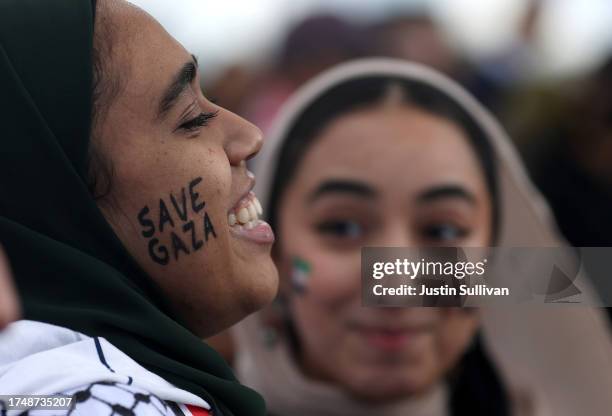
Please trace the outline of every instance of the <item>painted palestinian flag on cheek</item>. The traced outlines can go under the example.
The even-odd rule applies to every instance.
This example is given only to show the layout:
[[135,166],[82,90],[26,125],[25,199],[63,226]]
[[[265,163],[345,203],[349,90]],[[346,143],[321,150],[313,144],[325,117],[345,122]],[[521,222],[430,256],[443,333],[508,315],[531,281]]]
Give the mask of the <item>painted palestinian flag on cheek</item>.
[[310,264],[304,260],[296,257],[293,260],[291,278],[291,284],[295,292],[302,294],[306,292],[309,278],[310,278],[311,268]]

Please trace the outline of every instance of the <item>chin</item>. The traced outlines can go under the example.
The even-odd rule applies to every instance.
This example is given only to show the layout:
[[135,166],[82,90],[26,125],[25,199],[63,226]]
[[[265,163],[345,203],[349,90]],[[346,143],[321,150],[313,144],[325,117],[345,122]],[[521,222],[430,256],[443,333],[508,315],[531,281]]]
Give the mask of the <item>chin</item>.
[[236,270],[224,277],[231,280],[235,283],[228,293],[218,293],[214,298],[204,301],[200,298],[181,302],[182,315],[186,317],[188,328],[200,338],[207,338],[217,334],[230,327],[268,304],[275,298],[278,287],[278,272],[272,261],[269,260],[262,264],[240,273]]
[[363,376],[354,376],[345,387],[348,393],[356,399],[365,402],[373,404],[387,403],[399,400],[403,400],[413,396],[417,396],[428,390],[434,384],[425,378],[418,375],[408,376],[391,371],[386,377],[380,375],[380,373]]
[[232,279],[236,282],[234,291],[227,296],[229,300],[219,307],[224,309],[224,313],[216,314],[224,319],[218,319],[218,325],[216,325],[212,334],[209,327],[207,336],[211,336],[226,329],[239,322],[251,314],[258,311],[272,302],[277,295],[279,283],[278,272],[276,267],[268,255],[255,264],[234,271],[233,276],[227,276],[228,279]]
[[262,259],[258,262],[257,267],[252,266],[248,273],[240,277],[240,279],[246,279],[245,284],[249,286],[245,291],[249,295],[244,297],[242,304],[244,312],[242,319],[248,315],[261,309],[272,302],[277,295],[279,284],[278,270],[269,255]]

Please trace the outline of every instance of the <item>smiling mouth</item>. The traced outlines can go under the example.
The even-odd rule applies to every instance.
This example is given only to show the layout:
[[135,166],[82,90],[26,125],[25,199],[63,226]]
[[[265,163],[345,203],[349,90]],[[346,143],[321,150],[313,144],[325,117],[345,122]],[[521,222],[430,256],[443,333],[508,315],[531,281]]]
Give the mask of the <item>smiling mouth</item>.
[[435,322],[431,321],[409,322],[398,323],[384,322],[349,322],[347,328],[360,336],[366,343],[372,349],[388,353],[401,351],[422,337],[432,333],[435,329]]
[[263,210],[261,204],[253,192],[249,191],[228,213],[228,224],[231,231],[240,238],[253,242],[261,244],[272,244],[275,238],[274,234],[269,224],[259,218],[263,215]]
[[247,195],[240,200],[230,211],[228,214],[228,224],[232,227],[240,225],[248,229],[253,228],[257,223],[263,214],[263,210],[261,204],[253,192],[251,190]]
[[430,333],[430,329],[423,327],[417,328],[390,329],[376,328],[363,328],[358,332],[367,343],[371,347],[375,349],[388,352],[399,351],[403,349],[414,342],[414,340]]

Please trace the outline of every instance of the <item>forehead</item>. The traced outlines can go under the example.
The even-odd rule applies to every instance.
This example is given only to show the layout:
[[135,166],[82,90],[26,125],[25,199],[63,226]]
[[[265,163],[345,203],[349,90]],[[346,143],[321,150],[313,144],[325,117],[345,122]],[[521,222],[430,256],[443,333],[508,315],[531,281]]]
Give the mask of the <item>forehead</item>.
[[345,115],[333,121],[319,134],[314,143],[307,151],[296,179],[306,186],[313,186],[329,177],[351,178],[363,180],[381,190],[400,191],[404,194],[418,192],[429,186],[445,183],[461,184],[474,192],[485,191],[485,180],[478,160],[467,138],[461,129],[453,123],[442,118],[409,106],[392,106],[356,111]]
[[190,59],[190,55],[181,44],[168,34],[164,28],[146,12],[125,2],[117,2],[112,11],[111,16],[115,40],[113,47],[113,53],[116,65],[124,77],[125,84],[124,97],[132,99],[143,99],[149,102],[166,87],[175,73],[179,70],[182,65]]

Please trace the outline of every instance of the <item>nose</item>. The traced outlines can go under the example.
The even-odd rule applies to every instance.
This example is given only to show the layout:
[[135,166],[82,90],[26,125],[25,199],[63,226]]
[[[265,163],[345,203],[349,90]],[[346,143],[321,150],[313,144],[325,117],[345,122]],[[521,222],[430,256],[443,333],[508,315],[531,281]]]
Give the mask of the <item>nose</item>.
[[392,221],[389,221],[384,227],[379,237],[381,246],[392,247],[413,247],[417,246],[417,242],[413,233],[408,224],[401,220],[396,220]]
[[224,140],[224,149],[232,166],[238,166],[242,162],[251,158],[257,154],[261,148],[263,141],[263,135],[260,129],[251,123],[239,116],[227,110],[221,110],[225,113],[224,118],[225,135]]

